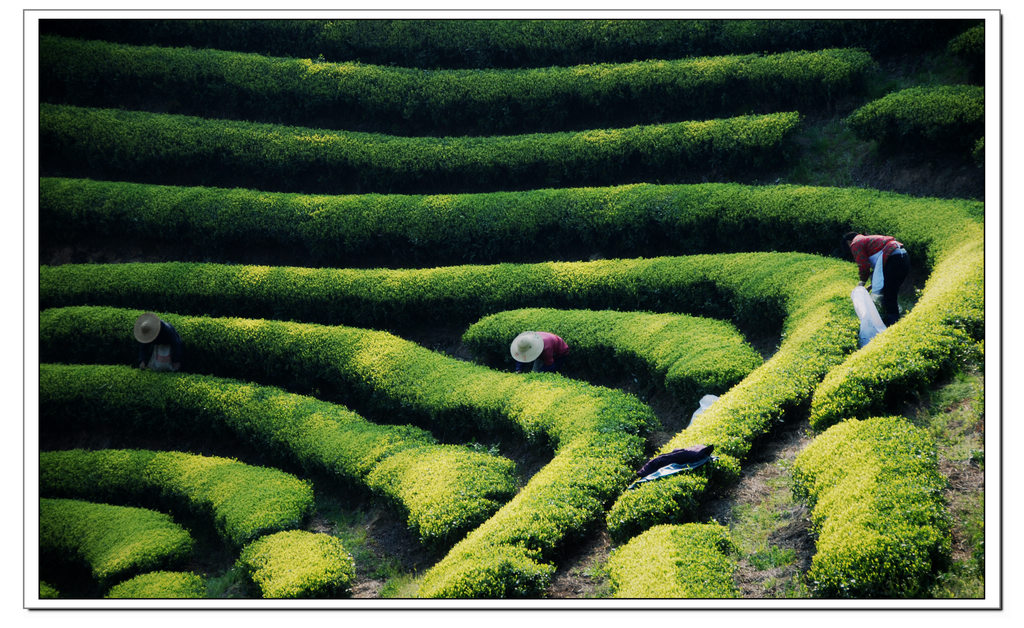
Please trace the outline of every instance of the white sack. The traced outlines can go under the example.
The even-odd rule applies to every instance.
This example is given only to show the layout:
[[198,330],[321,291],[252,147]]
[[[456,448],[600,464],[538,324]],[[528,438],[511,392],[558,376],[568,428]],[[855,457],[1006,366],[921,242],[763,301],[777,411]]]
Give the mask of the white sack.
[[851,296],[856,314],[860,320],[859,346],[864,347],[878,333],[886,328],[868,291],[862,286],[858,286],[853,289]]
[[704,395],[700,400],[698,409],[692,414],[691,418],[691,422],[698,416],[702,413],[716,401],[718,400],[718,396],[712,395]]

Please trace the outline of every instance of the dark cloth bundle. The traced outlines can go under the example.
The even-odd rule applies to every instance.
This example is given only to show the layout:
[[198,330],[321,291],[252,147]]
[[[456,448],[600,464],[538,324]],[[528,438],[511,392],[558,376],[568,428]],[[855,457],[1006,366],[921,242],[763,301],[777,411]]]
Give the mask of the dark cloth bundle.
[[637,473],[637,477],[642,477],[651,473],[663,467],[673,463],[682,464],[690,463],[700,461],[710,456],[714,447],[713,445],[699,445],[688,448],[679,449],[654,457],[642,466]]

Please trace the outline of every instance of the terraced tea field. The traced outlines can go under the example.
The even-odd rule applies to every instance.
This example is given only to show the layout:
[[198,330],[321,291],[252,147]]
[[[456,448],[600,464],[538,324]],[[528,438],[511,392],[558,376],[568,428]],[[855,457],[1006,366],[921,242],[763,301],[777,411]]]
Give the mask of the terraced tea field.
[[[984,20],[158,20],[44,19],[39,22],[39,329],[40,599],[123,599],[330,598],[340,607],[357,598],[590,598],[705,600],[710,607],[729,597],[894,598],[976,597],[983,585],[984,532],[974,524],[984,504],[985,179]],[[863,346],[850,296],[859,276],[839,237],[850,230],[893,235],[910,251],[913,271],[900,294],[904,317]],[[170,374],[139,369],[132,324],[147,310],[175,327],[185,344],[182,368]],[[563,373],[515,373],[508,346],[520,331],[557,332],[571,347]],[[698,468],[634,485],[639,467],[657,454],[712,445],[713,459]],[[938,425],[937,398],[957,382],[964,421]]]

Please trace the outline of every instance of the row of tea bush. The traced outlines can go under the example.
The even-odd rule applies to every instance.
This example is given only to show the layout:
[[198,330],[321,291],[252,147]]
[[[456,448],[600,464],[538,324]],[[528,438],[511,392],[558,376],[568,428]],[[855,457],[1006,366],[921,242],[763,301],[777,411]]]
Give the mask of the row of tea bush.
[[125,46],[106,42],[44,37],[40,41],[40,99],[46,103],[149,110],[190,115],[408,135],[440,136],[513,134],[627,126],[820,106],[849,94],[862,92],[875,63],[865,51],[850,49],[726,56],[515,70],[425,70],[354,63],[319,63],[304,59],[274,57],[206,49]]
[[251,187],[255,180],[265,189],[290,192],[325,193],[522,189],[549,186],[623,183],[652,177],[693,178],[715,172],[759,170],[777,162],[800,122],[800,114],[793,112],[582,131],[483,137],[409,137],[101,108],[40,104],[40,173],[44,176],[76,176],[152,183]]
[[978,20],[950,19],[644,19],[525,19],[419,19],[281,20],[55,19],[40,21],[40,33],[128,43],[244,51],[280,56],[430,68],[562,66],[598,62],[623,62],[648,59],[820,49],[834,47],[860,47],[878,53],[940,49],[957,36],[978,24]]

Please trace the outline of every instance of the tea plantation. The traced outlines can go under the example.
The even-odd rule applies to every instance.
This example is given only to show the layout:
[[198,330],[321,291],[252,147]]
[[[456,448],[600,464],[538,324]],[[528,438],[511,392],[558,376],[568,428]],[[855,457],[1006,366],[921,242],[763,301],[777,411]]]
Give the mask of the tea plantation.
[[[728,524],[711,518],[708,504],[726,502],[781,431],[801,430],[810,441],[787,469],[788,486],[811,522],[799,535],[813,550],[795,576],[808,598],[928,598],[954,563],[955,527],[935,434],[914,423],[907,410],[956,375],[980,368],[985,338],[983,23],[976,20],[153,20],[44,19],[40,23],[39,340],[40,598],[57,599],[329,598],[378,597],[497,599],[571,597],[708,599],[758,597],[739,585],[747,555]],[[910,252],[914,269],[899,299],[905,316],[862,347],[850,295],[859,274],[839,238],[846,231],[894,235]],[[174,326],[185,343],[180,372],[139,370],[132,324],[147,310]],[[519,331],[557,332],[571,346],[564,373],[515,373],[508,346]],[[713,445],[709,464],[637,485],[637,470],[653,455]],[[595,588],[574,596],[560,586],[593,548]],[[694,415],[706,394],[718,399]]]

